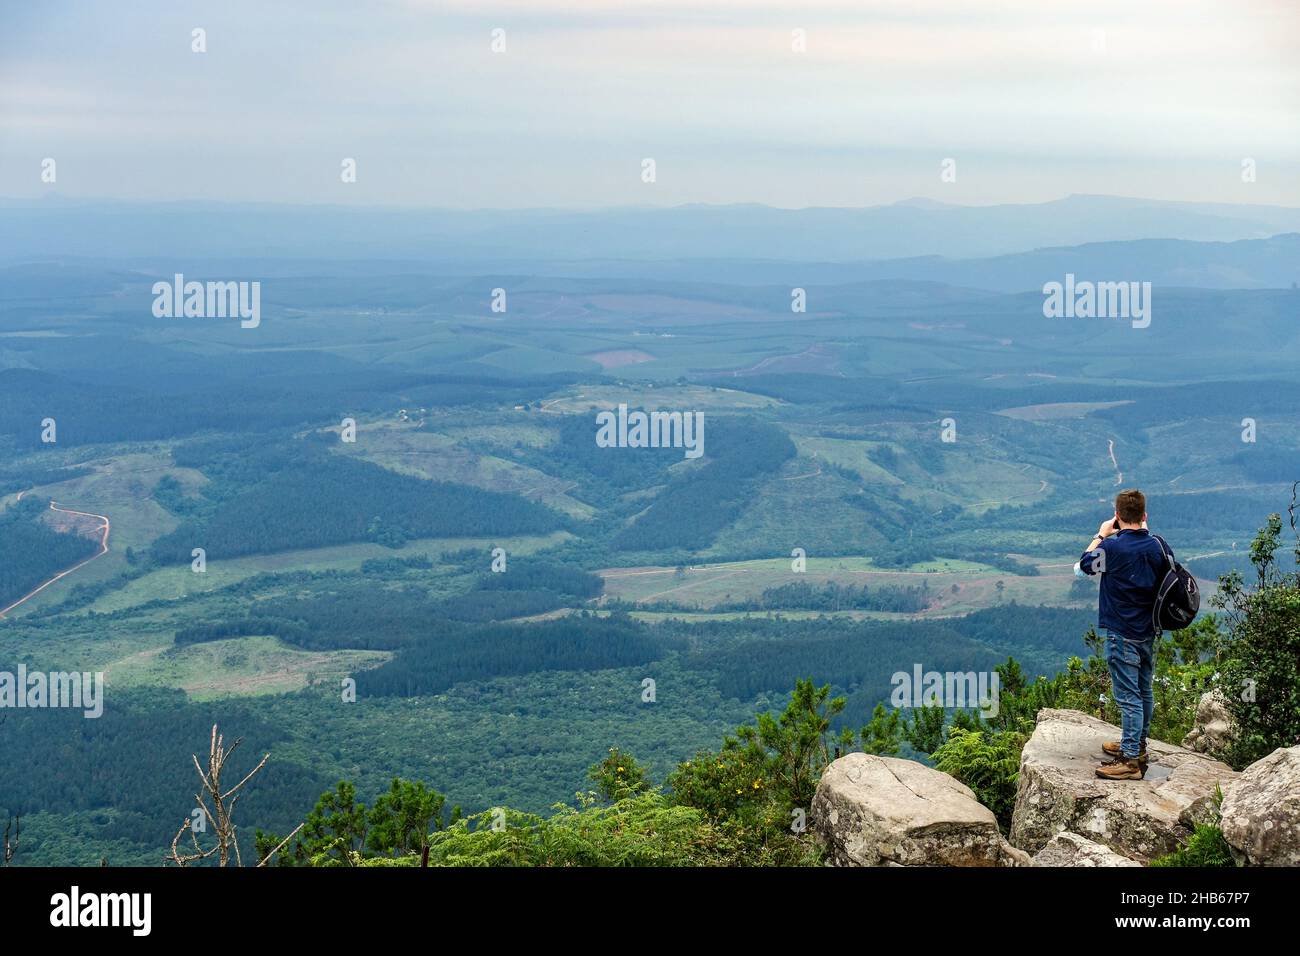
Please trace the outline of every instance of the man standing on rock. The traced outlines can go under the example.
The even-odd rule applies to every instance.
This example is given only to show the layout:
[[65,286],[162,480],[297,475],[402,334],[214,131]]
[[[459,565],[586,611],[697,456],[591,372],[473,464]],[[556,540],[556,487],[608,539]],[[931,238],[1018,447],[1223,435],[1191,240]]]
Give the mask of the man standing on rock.
[[1109,759],[1096,770],[1097,777],[1113,780],[1142,780],[1147,764],[1146,744],[1154,707],[1153,680],[1156,628],[1152,617],[1157,591],[1167,562],[1161,545],[1148,531],[1145,498],[1140,490],[1128,489],[1116,495],[1114,516],[1104,521],[1075,568],[1078,574],[1101,575],[1098,624],[1106,633],[1108,666],[1113,696],[1122,716],[1122,740],[1103,743],[1103,749]]

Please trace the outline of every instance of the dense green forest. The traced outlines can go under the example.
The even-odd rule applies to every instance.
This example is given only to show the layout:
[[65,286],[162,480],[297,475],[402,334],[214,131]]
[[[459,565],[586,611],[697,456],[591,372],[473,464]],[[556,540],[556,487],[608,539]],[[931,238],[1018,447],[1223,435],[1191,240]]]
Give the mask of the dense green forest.
[[743,701],[790,686],[798,677],[808,677],[849,694],[848,720],[863,720],[878,701],[889,697],[891,675],[900,670],[909,672],[913,662],[921,663],[926,670],[965,671],[985,669],[993,653],[995,661],[1013,653],[1039,673],[1053,672],[1078,644],[1093,616],[1092,612],[1013,606],[988,609],[965,617],[932,622],[856,622],[844,619],[723,621],[700,623],[693,630],[704,647],[691,658],[692,667],[712,675],[721,693]]
[[98,540],[77,534],[57,532],[42,521],[49,507],[45,502],[30,497],[0,514],[0,609],[7,606],[56,574],[91,556],[99,549]]
[[582,617],[526,624],[433,627],[426,639],[362,678],[367,691],[382,696],[407,696],[439,693],[461,681],[548,671],[596,670],[647,664],[661,658],[675,643],[626,618]]
[[[541,447],[522,447],[514,451],[520,461],[578,485],[581,498],[603,507],[613,506],[627,492],[651,488],[667,480],[669,469],[682,461],[681,449],[663,448],[636,449],[634,454],[610,453],[612,449],[601,449],[594,441],[595,429],[590,416],[564,415],[548,427],[554,436],[552,441]],[[711,426],[707,431],[707,447],[711,458],[716,431]]]
[[242,487],[240,492],[212,503],[206,514],[187,518],[176,530],[158,539],[151,548],[151,557],[157,562],[190,562],[192,548],[202,547],[212,559],[286,550],[311,548],[356,541],[374,541],[394,548],[413,538],[543,533],[561,527],[561,518],[542,506],[514,495],[397,474],[370,463],[336,456],[310,445],[299,452],[288,448],[276,461],[271,454],[260,456],[263,463],[281,468],[248,485],[239,485],[241,476],[222,474],[217,464],[212,472],[225,478],[218,488]]
[[[182,692],[151,691],[114,694],[114,702],[99,719],[86,720],[75,710],[15,711],[5,714],[5,762],[7,767],[28,767],[30,773],[8,773],[0,813],[33,815],[42,811],[85,812],[98,816],[97,837],[109,843],[123,841],[145,847],[158,846],[153,862],[162,862],[159,837],[169,823],[174,828],[188,814],[193,792],[193,781],[176,772],[205,740],[214,720],[220,720],[233,739],[243,737],[247,752],[240,753],[232,769],[250,770],[257,760],[254,751],[284,744],[287,734],[254,708],[226,701],[219,708],[192,704]],[[259,795],[250,793],[246,803],[259,814],[287,822],[293,816],[295,803],[310,802],[329,780],[305,772],[305,768],[281,761],[277,767],[268,767],[266,784]]]

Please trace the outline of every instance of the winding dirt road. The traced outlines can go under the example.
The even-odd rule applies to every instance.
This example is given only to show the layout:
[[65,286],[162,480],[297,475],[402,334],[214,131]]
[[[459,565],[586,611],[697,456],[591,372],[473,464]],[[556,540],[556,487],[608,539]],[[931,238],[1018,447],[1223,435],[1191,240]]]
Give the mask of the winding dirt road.
[[15,602],[0,610],[0,620],[4,616],[56,582],[109,552],[108,542],[111,529],[111,522],[107,516],[61,508],[52,500],[50,506],[51,510],[62,513],[98,519],[103,522],[100,532],[100,550],[95,554],[75,565],[55,575]]

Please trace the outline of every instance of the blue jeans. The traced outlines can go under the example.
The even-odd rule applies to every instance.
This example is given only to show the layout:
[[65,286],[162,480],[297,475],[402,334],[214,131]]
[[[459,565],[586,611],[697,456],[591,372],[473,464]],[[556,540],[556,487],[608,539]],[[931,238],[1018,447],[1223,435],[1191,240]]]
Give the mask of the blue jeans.
[[1107,659],[1112,687],[1112,696],[1120,710],[1122,719],[1122,755],[1128,759],[1136,758],[1144,747],[1154,709],[1153,679],[1154,661],[1154,636],[1136,640],[1107,629]]

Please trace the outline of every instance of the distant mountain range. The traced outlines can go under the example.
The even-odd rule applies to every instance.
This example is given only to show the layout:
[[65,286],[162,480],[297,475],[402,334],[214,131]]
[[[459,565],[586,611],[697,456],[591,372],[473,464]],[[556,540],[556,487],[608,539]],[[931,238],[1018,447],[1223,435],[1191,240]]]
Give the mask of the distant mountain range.
[[[499,272],[503,263],[588,260],[772,260],[788,262],[841,263],[933,257],[986,259],[1039,249],[1049,258],[1056,247],[1144,240],[1187,240],[1205,243],[1233,243],[1300,231],[1300,208],[1258,205],[1206,204],[1078,195],[1043,203],[960,207],[922,198],[866,208],[779,209],[760,205],[691,205],[668,208],[630,208],[589,211],[543,210],[456,210],[188,202],[136,203],[63,199],[0,200],[0,261],[23,261],[50,256],[132,257],[378,259],[453,262],[463,274],[467,265]],[[1225,265],[1222,276],[1196,261],[1187,266],[1192,283],[1271,283],[1272,272],[1258,273],[1251,249],[1222,251],[1250,262]],[[1182,269],[1175,246],[1153,251],[1171,278]],[[907,266],[907,276],[928,278],[948,267],[919,261]],[[1015,265],[986,267],[1016,273]]]
[[[493,283],[521,277],[687,284],[698,286],[756,286],[819,287],[873,285],[873,294],[906,303],[966,300],[990,293],[1038,292],[1047,281],[1062,281],[1068,272],[1081,281],[1150,281],[1154,286],[1211,289],[1288,289],[1300,281],[1300,232],[1263,239],[1217,242],[1159,239],[1093,243],[972,259],[955,259],[933,256],[844,263],[735,259],[630,260],[626,259],[557,260],[505,259],[490,261],[453,257],[424,260],[396,259],[348,260],[234,257],[207,258],[193,255],[129,257],[34,257],[29,261],[0,266],[0,301],[82,294],[106,294],[143,275],[158,278],[180,271],[195,277],[330,277],[328,283],[349,280],[368,288],[379,277],[492,277]],[[339,289],[340,301],[353,301]]]
[[1212,242],[1166,239],[1129,240],[1047,248],[989,257],[962,259],[931,256],[844,263],[737,260],[684,260],[640,263],[602,260],[560,263],[515,263],[499,271],[514,274],[559,275],[575,277],[620,277],[749,285],[785,284],[793,286],[834,285],[891,280],[937,283],[958,288],[1003,292],[1037,291],[1047,281],[1062,281],[1067,272],[1092,281],[1149,281],[1157,286],[1218,289],[1288,288],[1300,281],[1300,233],[1288,233],[1265,239]]

